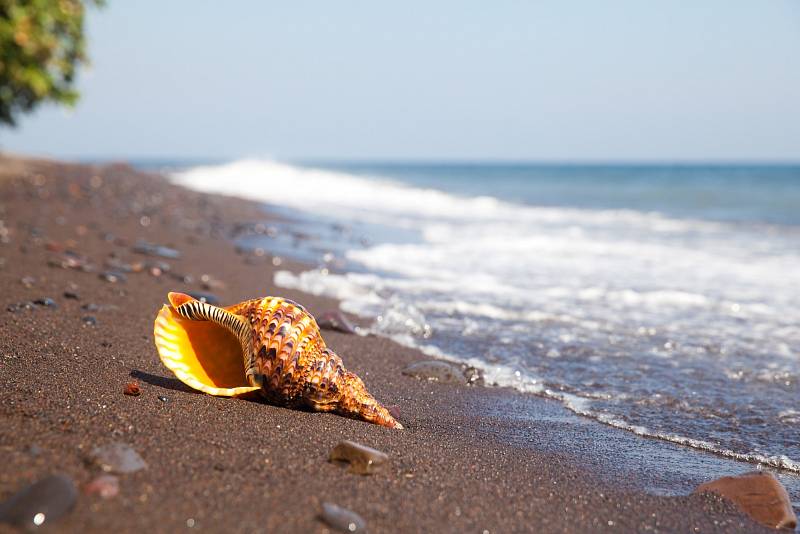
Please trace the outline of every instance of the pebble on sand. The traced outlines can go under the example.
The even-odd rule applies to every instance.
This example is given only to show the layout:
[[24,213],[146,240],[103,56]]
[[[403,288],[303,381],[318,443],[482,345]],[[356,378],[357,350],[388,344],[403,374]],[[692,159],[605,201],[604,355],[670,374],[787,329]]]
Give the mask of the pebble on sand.
[[754,471],[735,476],[723,477],[707,483],[702,484],[695,489],[694,493],[713,492],[733,502],[756,521],[772,528],[795,529],[797,525],[797,518],[793,510],[789,495],[784,487],[772,473],[760,471]]
[[91,452],[88,458],[90,462],[96,465],[106,472],[111,472],[119,474],[124,474],[136,472],[147,467],[146,463],[137,452],[128,445],[120,442],[116,442],[103,446],[94,448]]
[[431,360],[432,361],[423,361],[414,363],[405,368],[402,372],[404,375],[411,376],[416,378],[445,383],[458,383],[465,384],[467,380],[461,368],[456,365],[447,362]]
[[57,308],[58,306],[56,302],[52,298],[44,297],[34,300],[35,304],[42,307]]
[[123,391],[124,394],[130,396],[138,396],[142,393],[139,385],[136,381],[132,381],[127,383]]
[[388,455],[380,451],[358,443],[347,440],[338,443],[331,452],[329,456],[329,461],[336,463],[349,463],[349,472],[362,475],[368,475],[374,473],[385,465],[389,459]]
[[84,488],[84,493],[89,495],[96,494],[105,499],[114,498],[119,492],[119,479],[113,475],[104,474],[97,477],[87,484]]
[[35,304],[31,301],[20,302],[22,303],[11,304],[7,306],[7,311],[14,313],[21,310],[31,310],[35,309]]
[[350,322],[350,321],[340,310],[330,310],[324,312],[316,317],[317,323],[320,328],[337,331],[348,334],[355,334],[358,332],[358,328]]
[[325,502],[322,505],[322,510],[320,517],[324,522],[334,529],[343,532],[364,532],[366,529],[366,523],[363,518],[354,512],[331,503]]
[[99,277],[104,280],[111,283],[123,282],[127,282],[127,276],[121,272],[113,271],[105,271],[100,273]]
[[54,522],[71,511],[77,499],[77,490],[72,479],[65,475],[51,475],[24,488],[0,504],[0,521],[12,524],[22,528],[30,529]]
[[140,240],[133,246],[133,251],[140,254],[165,258],[170,259],[178,259],[181,255],[180,251],[169,247],[159,245]]

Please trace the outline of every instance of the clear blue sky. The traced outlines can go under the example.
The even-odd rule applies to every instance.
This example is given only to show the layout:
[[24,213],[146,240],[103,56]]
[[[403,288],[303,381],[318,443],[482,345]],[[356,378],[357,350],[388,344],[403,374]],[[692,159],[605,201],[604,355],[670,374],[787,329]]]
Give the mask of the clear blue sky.
[[144,0],[109,0],[106,9],[92,13],[87,24],[92,67],[80,77],[81,102],[71,113],[49,106],[22,120],[17,131],[0,130],[0,148],[63,157],[171,157],[204,158],[258,156],[284,158],[612,160],[800,160],[800,3],[796,0],[609,0],[364,2]]

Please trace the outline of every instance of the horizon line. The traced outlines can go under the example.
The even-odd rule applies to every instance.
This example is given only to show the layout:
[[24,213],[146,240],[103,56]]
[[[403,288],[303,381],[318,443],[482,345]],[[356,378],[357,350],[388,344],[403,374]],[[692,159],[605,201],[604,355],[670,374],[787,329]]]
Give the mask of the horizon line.
[[143,163],[177,163],[181,164],[194,163],[220,164],[252,159],[304,165],[324,164],[335,165],[368,165],[372,164],[393,165],[483,165],[487,164],[506,165],[579,166],[800,166],[800,159],[766,158],[750,158],[734,159],[712,158],[603,158],[583,159],[486,157],[482,158],[442,157],[293,157],[246,155],[182,156],[170,155],[61,155],[26,153],[3,150],[0,146],[0,154],[8,156],[42,158],[68,162],[85,163],[99,163],[126,162],[130,164]]

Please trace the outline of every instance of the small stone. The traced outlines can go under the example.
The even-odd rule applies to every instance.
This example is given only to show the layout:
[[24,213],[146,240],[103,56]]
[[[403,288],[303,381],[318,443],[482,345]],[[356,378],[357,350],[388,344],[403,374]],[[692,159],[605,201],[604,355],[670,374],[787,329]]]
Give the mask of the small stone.
[[134,266],[119,259],[114,257],[112,257],[105,260],[105,266],[114,271],[124,273],[129,273],[134,272]]
[[363,518],[354,512],[331,503],[325,502],[322,505],[322,511],[320,515],[321,519],[332,528],[342,532],[364,532],[366,529],[366,523]]
[[473,366],[469,366],[464,369],[463,373],[468,385],[483,385],[485,384],[483,371]]
[[162,261],[155,261],[153,262],[149,262],[144,266],[151,271],[156,270],[160,271],[162,273],[166,273],[171,271],[173,267],[169,263]]
[[223,289],[227,286],[223,281],[219,280],[208,274],[204,274],[200,276],[201,284],[204,290],[216,290]]
[[33,287],[36,283],[36,279],[33,277],[29,276],[25,276],[20,279],[20,281],[24,287],[29,288]]
[[35,304],[31,301],[20,302],[22,303],[11,304],[7,306],[7,311],[14,313],[21,310],[32,310],[35,308]]
[[33,457],[37,457],[41,455],[43,451],[43,450],[39,445],[35,444],[32,444],[27,447],[27,452]]
[[417,378],[444,383],[465,383],[466,379],[461,369],[457,366],[448,362],[431,360],[432,361],[423,361],[412,364],[405,368],[402,372],[405,375]]
[[702,484],[695,489],[693,493],[713,492],[733,502],[742,510],[758,522],[772,528],[796,529],[797,523],[797,518],[793,510],[789,496],[785,488],[772,473],[760,471],[754,471],[735,476],[723,477],[707,483]]
[[169,276],[178,281],[184,284],[192,284],[196,281],[193,276],[189,274],[184,274],[173,272],[169,272]]
[[215,306],[220,303],[219,298],[215,295],[210,293],[196,292],[190,292],[186,294],[188,294],[195,299]]
[[80,298],[78,294],[74,292],[70,291],[65,291],[63,294],[64,298],[74,300],[79,300]]
[[169,259],[176,259],[180,258],[181,254],[178,250],[168,247],[154,244],[141,240],[134,245],[133,250],[134,252],[146,255],[161,257]]
[[168,402],[168,397],[161,395],[160,395],[157,397],[159,401],[164,402]]
[[372,474],[383,467],[388,462],[389,458],[386,454],[380,451],[345,439],[334,447],[329,456],[329,461],[336,463],[349,463],[349,472],[364,475]]
[[51,475],[21,490],[0,504],[0,521],[12,524],[21,528],[30,529],[54,522],[71,511],[77,499],[77,491],[71,478],[64,475]]
[[34,300],[34,304],[42,307],[57,308],[58,306],[56,302],[52,298],[44,297]]
[[94,270],[94,266],[85,258],[73,252],[68,251],[56,258],[51,258],[48,262],[49,266],[65,269],[73,269],[86,272],[90,272]]
[[396,405],[385,405],[385,407],[390,414],[394,419],[399,421],[401,418],[401,413],[400,406]]
[[123,282],[127,282],[127,276],[121,272],[113,271],[105,271],[100,273],[99,277],[104,280],[111,283]]
[[25,301],[18,304],[17,305],[19,309],[26,310],[34,310],[36,306],[34,302],[30,301]]
[[325,329],[337,331],[348,334],[356,334],[358,330],[342,312],[338,310],[328,310],[317,316],[316,320],[318,325],[321,329]]
[[111,472],[121,474],[136,472],[147,467],[146,463],[137,452],[128,445],[120,442],[116,442],[100,447],[95,447],[92,451],[88,458],[90,462],[96,465],[106,472]]
[[83,324],[89,326],[94,326],[98,323],[96,317],[89,315],[86,316],[83,316],[81,320],[82,320]]
[[139,385],[136,381],[132,381],[127,383],[123,391],[124,394],[130,396],[138,396],[142,393]]
[[84,493],[89,495],[96,494],[105,499],[114,498],[119,492],[119,480],[116,476],[105,474],[97,477],[87,484],[84,488]]

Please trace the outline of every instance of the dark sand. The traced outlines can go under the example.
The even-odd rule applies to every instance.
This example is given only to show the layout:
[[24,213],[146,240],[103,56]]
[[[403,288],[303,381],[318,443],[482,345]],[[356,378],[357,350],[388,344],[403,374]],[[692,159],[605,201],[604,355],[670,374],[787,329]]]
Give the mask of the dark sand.
[[[266,219],[258,204],[186,191],[123,165],[94,167],[0,158],[0,218],[9,230],[8,243],[0,243],[0,466],[0,500],[49,473],[67,473],[81,488],[98,473],[84,461],[91,448],[119,440],[134,447],[147,462],[147,469],[120,477],[120,495],[107,500],[82,494],[74,511],[55,525],[58,532],[172,532],[192,529],[211,532],[323,532],[326,528],[317,517],[324,500],[359,512],[372,532],[576,532],[600,531],[753,532],[760,528],[726,502],[714,496],[659,496],[645,491],[672,469],[666,464],[662,474],[646,461],[648,441],[589,422],[576,422],[554,403],[500,389],[428,383],[401,375],[402,368],[424,356],[385,339],[323,332],[327,341],[385,405],[399,405],[405,430],[392,430],[333,415],[295,411],[246,400],[217,398],[194,392],[178,381],[161,365],[152,341],[153,319],[170,290],[203,291],[199,280],[187,284],[168,275],[129,273],[127,283],[108,283],[94,273],[48,266],[48,260],[60,255],[49,249],[70,248],[88,257],[100,270],[111,252],[125,261],[167,261],[174,272],[199,277],[206,273],[226,284],[212,291],[227,303],[275,293],[302,302],[313,314],[336,308],[336,302],[274,287],[270,256],[248,260],[236,252],[230,238],[235,223]],[[386,451],[392,462],[386,472],[363,478],[327,462],[328,451],[344,438]],[[140,238],[177,248],[183,254],[180,260],[150,258],[131,252],[131,245]],[[7,312],[5,306],[42,297],[54,298],[59,307]],[[141,384],[141,397],[124,396],[122,389],[133,377]],[[80,308],[87,303],[116,307],[91,313]],[[97,325],[85,325],[82,316],[96,316]],[[29,289],[20,281],[26,275],[36,279]],[[80,300],[65,299],[63,291],[75,291]],[[301,268],[285,260],[280,268]],[[709,473],[706,480],[725,473]]]

